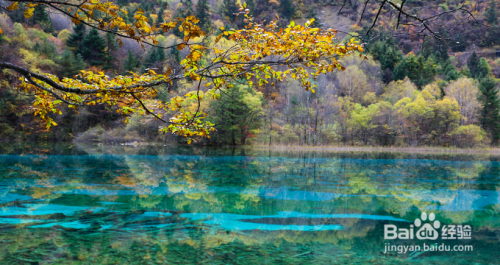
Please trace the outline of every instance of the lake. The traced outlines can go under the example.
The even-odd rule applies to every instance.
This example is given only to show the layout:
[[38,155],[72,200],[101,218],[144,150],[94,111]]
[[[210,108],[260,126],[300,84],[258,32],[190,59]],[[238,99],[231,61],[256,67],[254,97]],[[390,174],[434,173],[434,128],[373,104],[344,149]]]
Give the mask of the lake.
[[7,264],[499,264],[500,230],[500,157],[487,154],[411,154],[407,153],[282,151],[244,148],[211,148],[156,146],[95,146],[47,145],[22,143],[0,145],[0,264]]

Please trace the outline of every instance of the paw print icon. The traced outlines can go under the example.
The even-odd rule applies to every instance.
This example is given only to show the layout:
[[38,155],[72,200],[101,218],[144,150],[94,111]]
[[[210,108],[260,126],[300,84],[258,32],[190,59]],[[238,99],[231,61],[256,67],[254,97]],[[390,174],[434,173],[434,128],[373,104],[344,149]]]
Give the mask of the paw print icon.
[[[416,235],[417,239],[424,240],[434,240],[438,238],[439,234],[437,230],[435,229],[439,229],[441,225],[439,221],[435,219],[435,215],[434,213],[430,213],[428,217],[425,212],[423,212],[420,218],[415,219],[414,223],[416,228],[421,227],[416,233]],[[427,223],[423,224],[423,222],[427,220],[433,224]]]

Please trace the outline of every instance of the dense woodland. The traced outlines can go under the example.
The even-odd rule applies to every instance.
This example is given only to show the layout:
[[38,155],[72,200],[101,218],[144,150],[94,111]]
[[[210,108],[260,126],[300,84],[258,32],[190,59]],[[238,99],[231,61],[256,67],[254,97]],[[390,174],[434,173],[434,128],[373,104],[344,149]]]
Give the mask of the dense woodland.
[[[210,114],[208,118],[218,129],[207,138],[198,138],[196,144],[227,145],[332,145],[375,146],[446,146],[469,147],[497,145],[500,139],[500,101],[497,83],[500,76],[500,31],[498,17],[499,10],[496,1],[479,1],[474,4],[474,20],[466,20],[462,12],[449,12],[440,18],[444,26],[441,33],[447,38],[431,38],[414,34],[393,35],[390,25],[394,18],[381,16],[378,26],[365,35],[370,23],[356,20],[355,11],[362,8],[361,0],[339,14],[339,6],[328,2],[309,0],[251,0],[246,2],[253,16],[260,21],[268,21],[279,15],[278,23],[284,25],[291,21],[302,23],[313,17],[315,27],[339,29],[339,43],[352,36],[359,36],[364,43],[369,59],[346,57],[343,61],[345,71],[323,75],[310,81],[318,86],[314,93],[305,90],[294,82],[281,83],[270,82],[261,86],[242,80],[235,79],[233,88],[221,92],[220,100],[203,101],[201,107]],[[154,69],[162,71],[168,67],[180,71],[180,63],[187,54],[185,50],[144,47],[131,39],[120,39],[124,46],[119,46],[115,35],[91,29],[83,24],[75,25],[66,17],[38,6],[31,18],[25,18],[23,8],[10,12],[0,13],[0,60],[21,65],[35,72],[54,73],[60,78],[71,77],[83,70],[102,71],[111,76]],[[33,96],[16,88],[17,76],[10,70],[4,69],[0,74],[0,140],[6,141],[84,141],[117,144],[135,142],[186,143],[184,138],[157,132],[161,124],[151,116],[132,114],[129,122],[125,123],[123,113],[119,114],[112,106],[97,104],[74,111],[65,107],[63,114],[52,117],[58,126],[47,129],[44,123],[33,115],[31,104]],[[157,23],[195,15],[200,20],[199,26],[210,35],[203,40],[207,44],[214,41],[221,28],[243,28],[243,18],[232,15],[238,11],[239,1],[231,0],[132,1],[118,0],[117,4],[127,9],[131,17],[140,8],[149,20]],[[197,84],[189,81],[179,81],[152,100],[164,100],[196,90]],[[178,44],[183,33],[176,30],[157,39],[163,47]],[[448,0],[439,5],[439,12],[445,12],[461,6],[465,1]],[[407,4],[417,8],[425,5],[426,1],[412,0]],[[218,45],[231,48],[231,41],[223,38]],[[185,101],[185,107],[195,109],[196,102]],[[376,16],[373,12],[366,16]]]

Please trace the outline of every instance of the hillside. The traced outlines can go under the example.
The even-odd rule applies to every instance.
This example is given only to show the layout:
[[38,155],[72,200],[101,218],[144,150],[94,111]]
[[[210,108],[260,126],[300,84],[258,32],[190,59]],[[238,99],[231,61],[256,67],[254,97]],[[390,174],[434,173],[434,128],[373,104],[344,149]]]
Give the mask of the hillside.
[[[246,3],[256,21],[266,23],[278,17],[278,25],[285,26],[292,21],[303,24],[311,18],[315,19],[313,27],[338,29],[338,42],[344,42],[354,36],[364,42],[369,60],[351,57],[342,60],[346,71],[321,76],[312,82],[318,86],[315,93],[303,90],[297,83],[272,83],[262,86],[253,85],[235,79],[235,88],[221,94],[220,101],[204,102],[202,108],[208,112],[217,130],[210,138],[199,138],[196,143],[218,145],[263,144],[413,146],[423,145],[469,147],[496,145],[500,137],[500,103],[490,104],[498,98],[496,84],[500,74],[500,35],[497,16],[498,8],[494,1],[471,3],[467,1],[409,1],[405,6],[422,17],[437,17],[429,22],[432,31],[418,32],[404,16],[396,31],[396,20],[390,7],[384,7],[377,18],[379,4],[372,2],[365,7],[362,1],[352,1],[344,7],[342,1],[251,0]],[[52,73],[61,78],[74,76],[81,70],[103,72],[108,76],[126,75],[131,71],[142,73],[148,69],[181,71],[180,63],[189,53],[185,50],[144,47],[132,39],[119,38],[120,46],[115,35],[103,33],[82,24],[74,25],[71,20],[55,11],[39,6],[31,18],[24,18],[25,6],[11,12],[0,13],[0,60],[25,67],[35,72]],[[2,140],[61,141],[101,142],[111,144],[158,141],[165,143],[186,143],[185,138],[157,133],[162,123],[149,116],[135,114],[129,115],[131,123],[124,123],[125,116],[117,113],[115,107],[99,104],[82,108],[78,113],[64,106],[60,115],[52,115],[57,126],[50,129],[34,115],[30,104],[34,97],[16,89],[19,80],[11,70],[0,72],[0,135]],[[139,1],[118,0],[117,4],[129,11],[125,18],[130,22],[137,11],[141,9],[151,25],[196,15],[200,20],[199,24],[208,34],[202,44],[210,46],[223,27],[241,29],[246,24],[241,17],[235,17],[239,3],[233,0]],[[182,80],[170,88],[158,87],[160,92],[152,101],[162,101],[195,90],[196,84]],[[181,43],[182,32],[175,30],[157,38],[162,47]],[[218,45],[229,48],[232,42],[225,40]],[[464,6],[471,12],[452,11]],[[193,107],[195,102],[184,102],[186,108]],[[171,117],[174,112],[164,112],[165,117]]]

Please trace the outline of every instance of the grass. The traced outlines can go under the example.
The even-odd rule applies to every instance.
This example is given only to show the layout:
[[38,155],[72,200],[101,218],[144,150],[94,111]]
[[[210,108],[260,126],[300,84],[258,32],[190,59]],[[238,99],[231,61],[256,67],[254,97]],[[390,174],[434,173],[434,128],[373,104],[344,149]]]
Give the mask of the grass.
[[468,153],[472,154],[477,153],[491,153],[500,154],[500,148],[493,147],[479,148],[468,148],[446,147],[427,146],[411,147],[390,147],[368,146],[321,146],[299,145],[271,145],[271,147],[268,145],[253,145],[247,147],[252,148],[271,148],[276,151],[280,150],[313,151],[320,151],[329,152],[333,151],[337,152],[348,151],[361,151],[365,152],[369,151],[376,152],[397,152],[420,153]]

